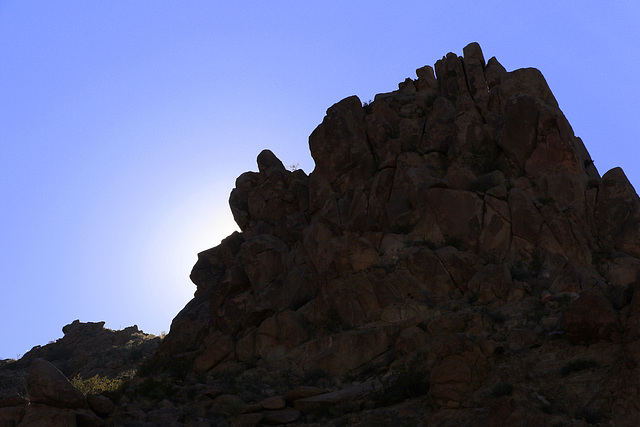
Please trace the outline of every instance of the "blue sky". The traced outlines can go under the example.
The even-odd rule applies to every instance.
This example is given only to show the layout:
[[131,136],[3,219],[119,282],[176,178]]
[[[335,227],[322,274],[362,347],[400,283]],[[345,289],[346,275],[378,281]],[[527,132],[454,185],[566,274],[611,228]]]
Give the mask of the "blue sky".
[[487,60],[494,55],[509,70],[530,66],[541,70],[575,132],[584,142],[601,174],[620,165],[637,189],[640,185],[640,151],[637,133],[640,93],[638,56],[640,1],[483,1],[436,2],[424,1],[251,1],[247,2],[197,1],[72,1],[0,0],[0,358],[11,358],[62,336],[61,328],[72,320],[103,321],[115,329],[135,324],[149,333],[168,331],[172,319],[196,291],[188,277],[198,252],[213,246],[235,229],[227,201],[237,175],[256,168],[255,158],[262,149],[271,148],[286,165],[297,164],[308,173],[314,168],[306,140],[332,104],[355,93],[364,102],[381,92],[390,91],[422,65],[432,65],[449,51],[462,55],[462,47],[473,41],[480,42]]

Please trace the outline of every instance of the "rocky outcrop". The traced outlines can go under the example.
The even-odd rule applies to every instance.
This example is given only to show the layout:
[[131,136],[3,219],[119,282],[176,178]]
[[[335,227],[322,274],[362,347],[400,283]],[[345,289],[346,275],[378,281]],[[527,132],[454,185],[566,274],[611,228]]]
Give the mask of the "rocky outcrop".
[[90,393],[85,394],[70,382],[71,378],[80,381],[95,379],[104,382],[133,376],[144,359],[155,352],[160,341],[160,337],[144,333],[135,326],[116,331],[104,328],[105,322],[81,322],[77,320],[63,327],[64,337],[47,345],[35,347],[18,360],[0,360],[0,425],[42,426],[103,425],[105,419],[117,410],[109,397]]
[[86,396],[78,389],[53,365],[44,359],[36,358],[31,364],[26,382],[27,398],[15,393],[5,398],[0,401],[0,424],[12,426],[16,425],[25,426],[73,426],[77,425],[96,426],[104,425],[104,421],[90,409],[90,404]]
[[[319,371],[332,378],[384,376],[393,385],[408,368],[427,379],[429,386],[424,397],[430,416],[478,425],[518,425],[585,419],[635,425],[640,419],[636,395],[628,391],[640,383],[635,358],[637,327],[633,317],[640,272],[640,200],[620,168],[600,176],[581,139],[575,136],[540,72],[532,68],[507,72],[494,57],[486,62],[477,43],[465,47],[463,58],[450,53],[434,65],[417,69],[417,79],[401,82],[397,91],[378,95],[364,106],[355,95],[333,105],[308,140],[316,165],[312,174],[287,170],[268,149],[258,155],[258,171],[239,176],[229,204],[241,231],[230,236],[218,246],[201,253],[190,277],[198,288],[194,298],[177,317],[156,358],[184,362],[201,375],[211,375],[251,363],[271,372],[290,372],[299,379]],[[553,386],[551,380],[564,371],[572,385]],[[611,347],[604,353],[590,350],[604,345]],[[587,385],[599,378],[598,388]]]
[[68,380],[55,366],[43,359],[38,358],[32,362],[27,382],[27,392],[32,403],[41,403],[46,405],[64,408],[86,408],[87,404],[86,397],[75,387]]
[[28,371],[36,359],[43,359],[50,362],[68,378],[78,377],[86,379],[96,376],[111,378],[115,378],[126,372],[134,372],[143,360],[155,352],[162,338],[140,331],[136,325],[119,330],[104,329],[105,322],[82,322],[76,320],[62,328],[64,336],[56,341],[43,346],[36,346],[16,361],[8,360],[0,361],[0,396],[14,392],[23,393]]
[[576,137],[539,70],[529,68],[507,72],[494,57],[486,62],[479,46],[472,42],[459,57],[452,53],[416,71],[417,79],[406,79],[395,91],[378,95],[366,105],[353,95],[332,106],[308,140],[316,166],[308,176],[303,170],[288,171],[269,149],[258,154],[258,171],[240,175],[228,201],[240,230],[200,255],[190,275],[197,288],[193,298],[176,317],[154,356],[148,359],[116,408],[109,408],[109,422],[124,424],[307,424],[339,417],[341,425],[473,425],[483,426],[607,424],[630,427],[640,424],[640,293],[640,200],[620,168],[600,176],[581,139]]

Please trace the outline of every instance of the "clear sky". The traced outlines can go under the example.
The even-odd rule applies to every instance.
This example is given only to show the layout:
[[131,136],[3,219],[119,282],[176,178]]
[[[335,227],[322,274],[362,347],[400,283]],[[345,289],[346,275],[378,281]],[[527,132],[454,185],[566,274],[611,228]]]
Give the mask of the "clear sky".
[[487,60],[494,55],[509,70],[531,66],[541,70],[576,133],[584,142],[601,174],[620,165],[636,188],[640,187],[640,149],[638,144],[640,11],[639,1],[395,1],[170,1],[154,0],[72,1],[0,0],[0,358],[12,358],[62,336],[61,328],[75,319],[107,322],[106,327],[117,329],[135,324],[148,333],[168,332],[171,321],[196,290],[187,278],[199,252],[213,246],[235,229],[227,201],[237,175],[256,168],[255,158],[262,149],[270,148],[287,165],[297,164],[308,173],[314,168],[306,140],[332,104],[354,93],[367,102],[377,93],[390,91],[422,65],[432,65],[449,51],[460,55],[468,42],[479,41]]

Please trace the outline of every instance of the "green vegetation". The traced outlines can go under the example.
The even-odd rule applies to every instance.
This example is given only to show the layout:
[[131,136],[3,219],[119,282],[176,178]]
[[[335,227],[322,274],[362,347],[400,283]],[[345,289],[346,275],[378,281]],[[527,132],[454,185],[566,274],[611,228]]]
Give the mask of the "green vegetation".
[[116,394],[120,392],[127,381],[136,374],[134,371],[129,371],[116,378],[109,378],[97,375],[87,379],[82,379],[81,375],[77,375],[71,379],[71,383],[84,394]]
[[227,403],[223,405],[222,410],[226,417],[230,425],[234,427],[240,426],[240,421],[239,419],[245,407],[244,403],[239,399],[230,399]]

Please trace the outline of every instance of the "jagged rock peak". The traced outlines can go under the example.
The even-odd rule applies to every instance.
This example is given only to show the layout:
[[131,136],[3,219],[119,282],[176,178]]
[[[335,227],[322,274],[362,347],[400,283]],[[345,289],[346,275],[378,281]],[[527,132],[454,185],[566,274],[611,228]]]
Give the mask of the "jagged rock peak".
[[[248,374],[288,372],[300,381],[319,370],[339,383],[349,376],[375,382],[375,375],[397,376],[409,368],[417,380],[426,376],[428,385],[414,383],[425,395],[421,408],[434,423],[493,425],[543,425],[583,417],[585,401],[597,406],[598,418],[622,425],[637,425],[640,399],[631,391],[640,388],[640,331],[637,320],[640,304],[640,199],[620,168],[600,176],[581,139],[576,137],[539,70],[528,68],[507,72],[494,57],[486,61],[478,44],[466,45],[461,58],[451,52],[434,64],[416,69],[417,79],[403,80],[395,91],[378,95],[366,105],[353,95],[333,105],[309,138],[309,147],[316,164],[313,172],[288,171],[268,149],[258,155],[258,171],[240,175],[228,203],[242,232],[232,234],[218,246],[200,253],[190,277],[198,288],[193,300],[177,315],[156,356],[159,367],[182,363],[199,376],[242,367]],[[584,377],[555,388],[559,373],[577,369],[570,363],[587,354],[598,367]]]

